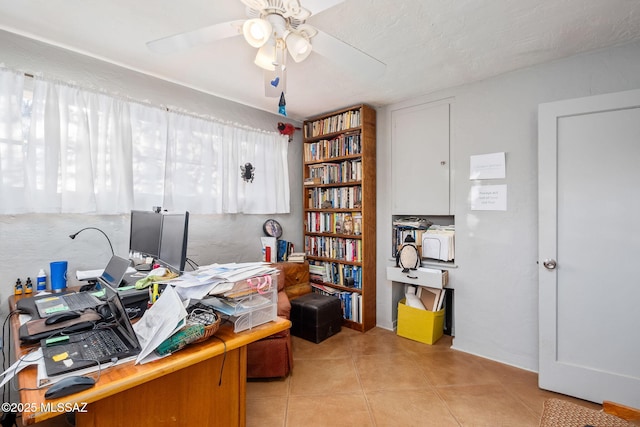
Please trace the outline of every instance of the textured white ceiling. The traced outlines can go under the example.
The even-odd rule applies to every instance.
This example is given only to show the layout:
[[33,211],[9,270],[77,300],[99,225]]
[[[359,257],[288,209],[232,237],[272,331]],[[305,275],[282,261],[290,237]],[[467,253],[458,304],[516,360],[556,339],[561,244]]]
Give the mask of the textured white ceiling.
[[[290,117],[300,119],[355,103],[364,102],[377,106],[390,104],[445,88],[479,80],[505,72],[599,48],[622,44],[640,38],[640,0],[347,0],[310,18],[307,22],[388,64],[383,77],[372,80],[366,78],[366,72],[345,70],[327,58],[314,53],[303,63],[288,62],[287,111]],[[0,0],[0,28],[98,58],[231,100],[276,113],[278,99],[265,97],[262,70],[253,64],[254,50],[240,36],[166,55],[153,54],[144,44],[148,41],[218,23],[246,18],[241,0]]]

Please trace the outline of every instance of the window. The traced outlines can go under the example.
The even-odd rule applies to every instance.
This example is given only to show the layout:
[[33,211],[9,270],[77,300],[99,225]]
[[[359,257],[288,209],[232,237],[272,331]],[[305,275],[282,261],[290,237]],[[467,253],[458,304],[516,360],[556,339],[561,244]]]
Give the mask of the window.
[[[289,195],[287,154],[288,144],[286,136],[237,126],[178,113],[57,82],[51,82],[38,78],[32,80],[12,71],[0,69],[0,195],[3,201],[0,213],[53,212],[114,214],[160,206],[173,210],[188,210],[194,213],[289,213]],[[240,166],[251,162],[256,168],[256,178],[250,184],[242,180]]]

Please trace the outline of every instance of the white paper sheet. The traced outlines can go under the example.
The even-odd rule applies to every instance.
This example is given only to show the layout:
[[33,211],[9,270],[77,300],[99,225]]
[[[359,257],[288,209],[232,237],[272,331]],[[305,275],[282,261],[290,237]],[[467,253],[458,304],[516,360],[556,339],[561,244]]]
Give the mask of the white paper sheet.
[[485,186],[475,186],[471,188],[471,210],[503,211],[507,211],[507,185],[487,185]]
[[500,152],[498,153],[480,155],[475,155],[470,157],[470,180],[479,179],[502,179],[506,177],[506,171],[505,152]]
[[183,326],[186,320],[187,314],[186,310],[179,296],[172,286],[167,286],[158,299],[150,308],[146,310],[142,318],[132,326],[140,342],[142,349],[136,360],[136,364],[148,362],[145,359],[152,354],[155,349],[165,340]]

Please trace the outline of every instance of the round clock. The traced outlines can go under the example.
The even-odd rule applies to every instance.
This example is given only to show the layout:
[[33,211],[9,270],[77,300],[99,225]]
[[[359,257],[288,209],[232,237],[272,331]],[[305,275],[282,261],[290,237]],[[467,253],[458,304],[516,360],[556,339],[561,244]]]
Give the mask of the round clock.
[[263,230],[266,235],[271,237],[275,237],[277,239],[282,236],[282,227],[279,222],[273,219],[267,219],[263,225]]

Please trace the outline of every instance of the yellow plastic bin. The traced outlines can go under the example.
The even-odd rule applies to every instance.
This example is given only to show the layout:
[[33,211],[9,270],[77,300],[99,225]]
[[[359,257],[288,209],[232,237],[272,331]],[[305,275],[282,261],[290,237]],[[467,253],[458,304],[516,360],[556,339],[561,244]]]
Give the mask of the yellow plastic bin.
[[444,308],[436,312],[414,308],[406,305],[403,298],[398,304],[398,312],[397,335],[427,344],[433,344],[442,337],[443,333],[444,319]]

